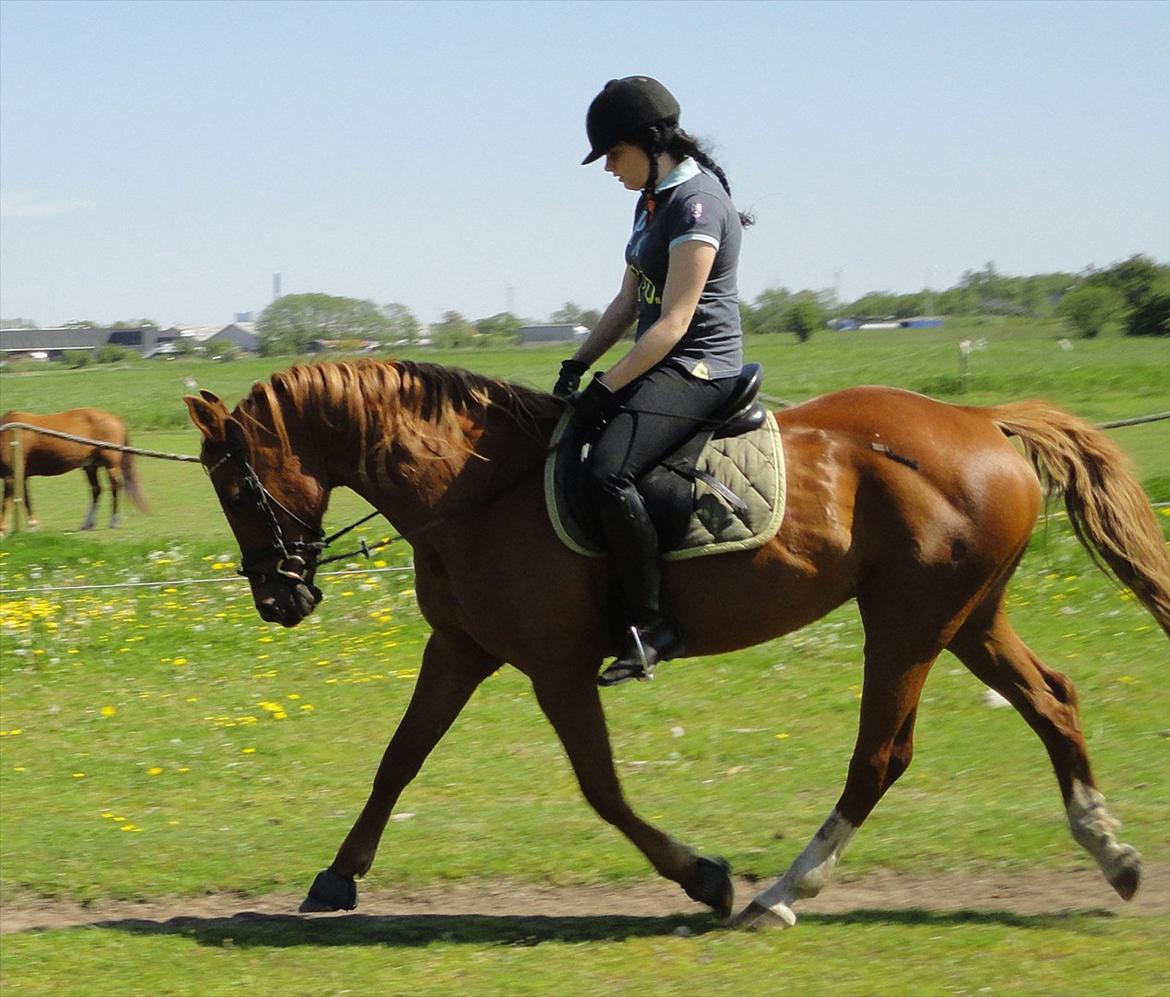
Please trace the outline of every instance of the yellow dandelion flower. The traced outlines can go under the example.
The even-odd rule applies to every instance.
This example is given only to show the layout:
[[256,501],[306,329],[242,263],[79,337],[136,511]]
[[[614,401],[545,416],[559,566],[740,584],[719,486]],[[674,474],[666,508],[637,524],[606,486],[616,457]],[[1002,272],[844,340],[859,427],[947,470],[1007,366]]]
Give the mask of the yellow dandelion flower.
[[255,747],[244,747],[241,753],[246,754],[251,754],[257,752]]
[[164,770],[161,767],[155,766],[147,769],[147,774],[151,776],[157,776],[162,774]]
[[79,780],[85,778],[85,772],[72,772],[72,777]]
[[188,663],[188,659],[184,657],[177,657],[173,660],[172,664],[176,666],[184,665]]
[[774,739],[781,740],[787,739],[791,736],[786,732],[781,732],[774,735]]
[[109,705],[101,707],[101,716],[110,717],[115,716],[117,712],[116,707]]

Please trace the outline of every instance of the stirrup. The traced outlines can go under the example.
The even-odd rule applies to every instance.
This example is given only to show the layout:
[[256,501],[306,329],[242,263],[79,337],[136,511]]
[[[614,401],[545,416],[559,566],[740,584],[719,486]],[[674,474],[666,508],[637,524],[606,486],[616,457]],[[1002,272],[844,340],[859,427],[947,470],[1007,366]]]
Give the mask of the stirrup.
[[597,681],[599,686],[606,687],[617,685],[631,680],[648,681],[653,679],[658,656],[652,663],[648,658],[637,626],[633,626],[629,628],[636,657],[632,656],[620,658],[602,672]]

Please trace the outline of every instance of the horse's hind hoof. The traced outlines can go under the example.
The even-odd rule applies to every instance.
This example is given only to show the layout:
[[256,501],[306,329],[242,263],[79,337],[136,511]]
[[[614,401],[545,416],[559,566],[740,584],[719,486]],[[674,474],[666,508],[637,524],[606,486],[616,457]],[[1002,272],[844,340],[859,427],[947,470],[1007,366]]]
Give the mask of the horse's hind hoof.
[[709,905],[722,920],[730,917],[734,901],[734,887],[728,862],[720,857],[712,859],[700,856],[697,860],[696,868],[687,881],[682,884],[684,890],[691,899]]
[[306,898],[298,909],[300,913],[325,912],[356,909],[357,896],[356,885],[353,879],[344,877],[330,869],[326,869],[317,875]]
[[1127,901],[1131,900],[1136,893],[1140,882],[1142,863],[1141,856],[1131,845],[1121,845],[1125,853],[1119,857],[1118,863],[1120,867],[1109,879],[1110,884],[1121,897]]

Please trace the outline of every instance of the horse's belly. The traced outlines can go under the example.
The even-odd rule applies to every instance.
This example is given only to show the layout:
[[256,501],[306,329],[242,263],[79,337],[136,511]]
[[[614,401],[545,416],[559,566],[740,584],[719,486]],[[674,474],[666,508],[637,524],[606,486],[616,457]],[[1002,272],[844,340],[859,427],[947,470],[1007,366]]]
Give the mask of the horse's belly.
[[80,467],[89,461],[89,453],[83,448],[68,444],[59,452],[47,453],[42,450],[28,453],[25,462],[24,472],[26,476],[57,476]]

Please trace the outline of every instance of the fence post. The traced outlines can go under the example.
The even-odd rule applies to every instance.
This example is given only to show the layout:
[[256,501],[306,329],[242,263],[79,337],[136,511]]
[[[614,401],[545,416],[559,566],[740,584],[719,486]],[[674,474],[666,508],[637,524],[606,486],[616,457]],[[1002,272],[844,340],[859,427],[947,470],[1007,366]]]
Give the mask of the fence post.
[[20,533],[24,502],[23,498],[24,474],[23,463],[21,459],[19,430],[13,428],[10,441],[14,488],[12,514],[12,534]]

